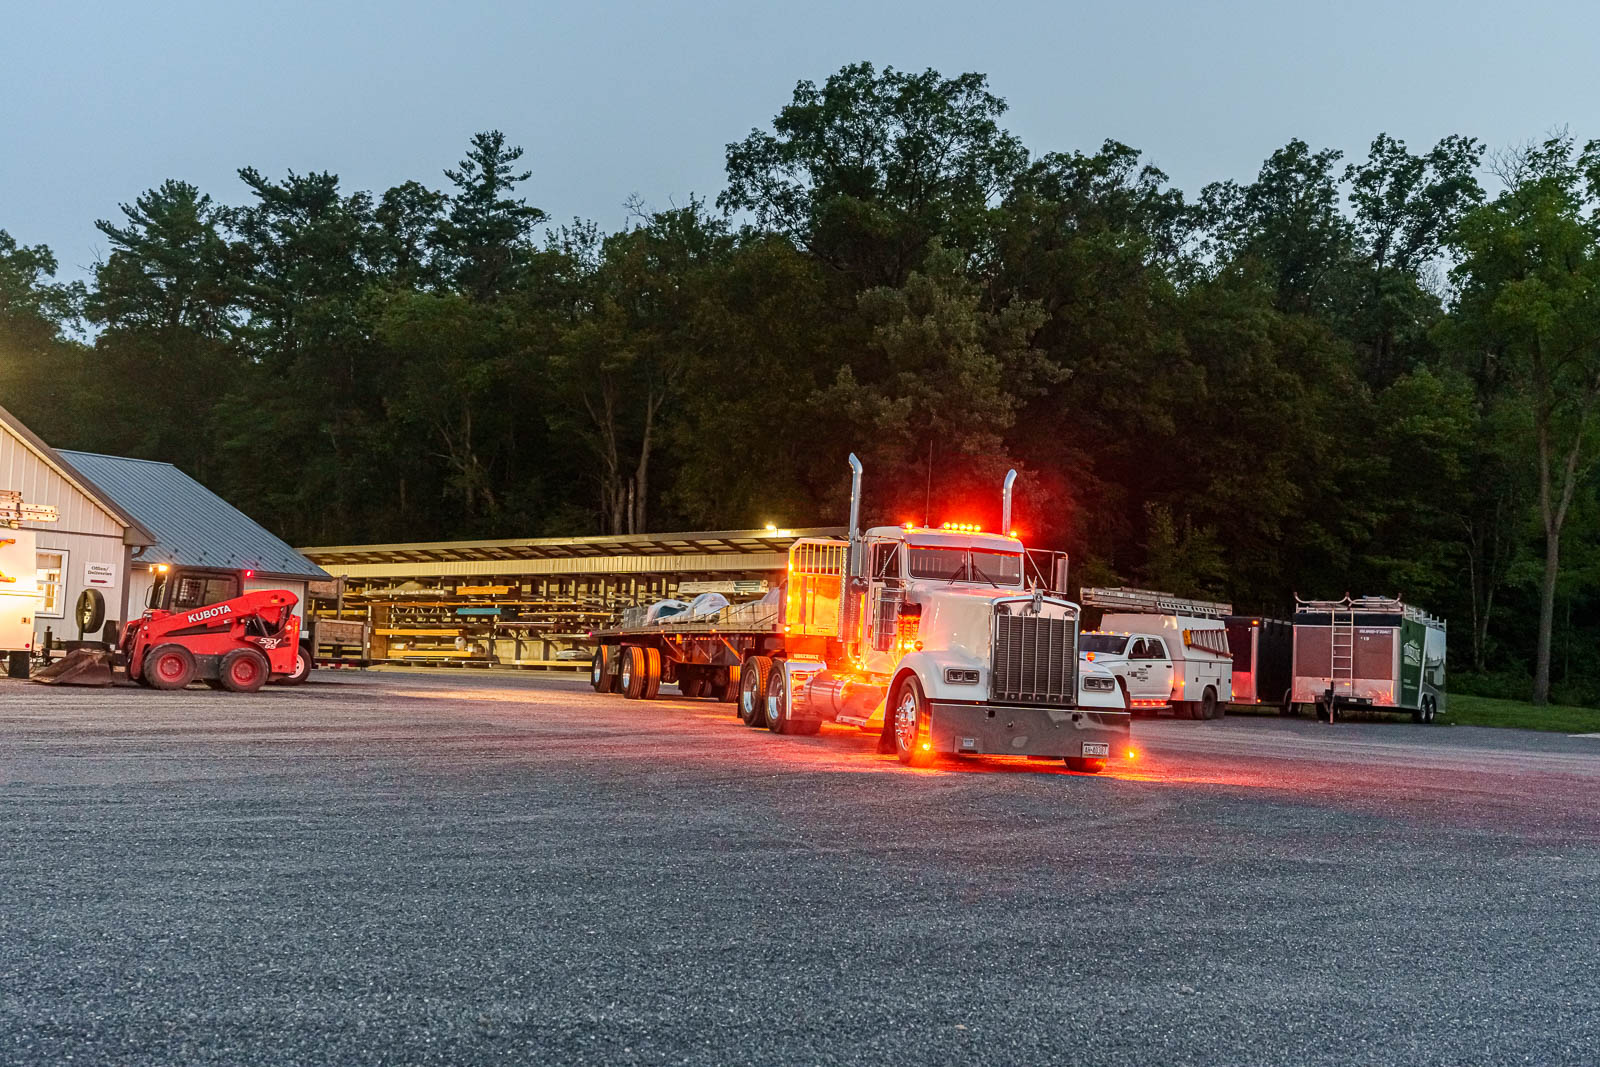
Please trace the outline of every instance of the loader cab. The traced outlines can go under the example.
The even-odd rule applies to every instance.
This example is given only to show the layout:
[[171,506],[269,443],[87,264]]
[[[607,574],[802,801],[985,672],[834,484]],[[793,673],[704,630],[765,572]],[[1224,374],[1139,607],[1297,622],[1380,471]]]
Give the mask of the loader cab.
[[171,611],[190,610],[238,598],[242,593],[242,578],[238,571],[180,568],[169,571],[159,571],[150,589],[146,606],[151,609]]

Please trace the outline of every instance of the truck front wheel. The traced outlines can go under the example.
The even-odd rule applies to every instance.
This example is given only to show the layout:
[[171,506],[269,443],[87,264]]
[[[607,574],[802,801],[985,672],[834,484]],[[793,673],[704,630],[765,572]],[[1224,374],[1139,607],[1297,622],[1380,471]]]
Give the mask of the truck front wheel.
[[893,732],[896,754],[902,763],[915,767],[925,767],[932,763],[934,755],[931,743],[929,714],[920,684],[914,675],[908,675],[895,685],[887,713],[893,715]]

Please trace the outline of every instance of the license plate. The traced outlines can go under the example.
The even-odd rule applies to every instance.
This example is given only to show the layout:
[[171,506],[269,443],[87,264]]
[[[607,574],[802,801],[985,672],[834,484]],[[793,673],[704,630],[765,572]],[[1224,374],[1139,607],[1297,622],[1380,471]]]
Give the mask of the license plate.
[[1110,747],[1108,742],[1087,742],[1082,742],[1082,755],[1086,757],[1105,757],[1110,755]]

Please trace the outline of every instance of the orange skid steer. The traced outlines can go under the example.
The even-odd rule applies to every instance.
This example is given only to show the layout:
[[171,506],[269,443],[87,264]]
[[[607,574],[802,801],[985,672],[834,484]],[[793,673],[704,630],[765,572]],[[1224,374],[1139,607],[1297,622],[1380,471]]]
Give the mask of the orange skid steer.
[[115,655],[80,650],[36,676],[38,681],[57,684],[111,684],[111,663],[122,666],[131,680],[159,690],[179,690],[199,679],[213,688],[255,693],[274,675],[288,676],[296,673],[301,621],[293,613],[298,598],[287,590],[258,590],[218,603],[185,610],[150,609],[123,628]]

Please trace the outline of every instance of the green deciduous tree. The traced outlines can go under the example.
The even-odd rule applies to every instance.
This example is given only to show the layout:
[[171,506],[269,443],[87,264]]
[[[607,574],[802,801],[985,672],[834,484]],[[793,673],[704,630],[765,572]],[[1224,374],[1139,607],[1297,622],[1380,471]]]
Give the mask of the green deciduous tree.
[[1600,455],[1600,431],[1594,411],[1600,396],[1600,173],[1600,142],[1590,142],[1580,153],[1569,138],[1560,137],[1527,151],[1509,189],[1462,221],[1456,243],[1462,261],[1454,274],[1460,287],[1459,337],[1503,365],[1504,380],[1525,400],[1531,417],[1537,506],[1544,537],[1544,562],[1539,605],[1533,700],[1539,704],[1548,700],[1555,599],[1560,577],[1562,536],[1575,500]]

